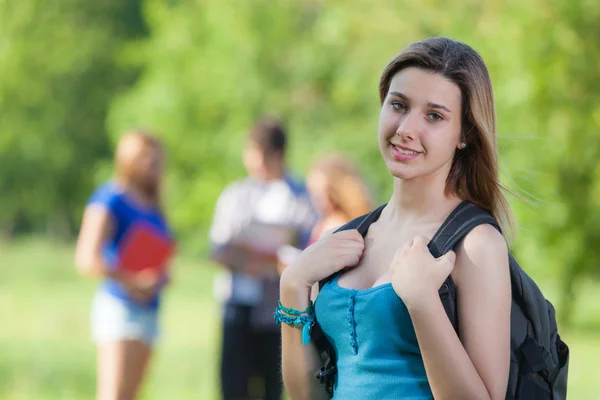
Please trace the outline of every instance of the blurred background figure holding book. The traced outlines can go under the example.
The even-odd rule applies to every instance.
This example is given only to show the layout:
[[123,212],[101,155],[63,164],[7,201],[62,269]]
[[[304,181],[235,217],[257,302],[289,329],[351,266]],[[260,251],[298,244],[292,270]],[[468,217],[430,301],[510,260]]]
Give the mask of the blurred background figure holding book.
[[[368,186],[358,169],[346,155],[338,153],[330,153],[322,156],[312,163],[307,176],[307,188],[313,205],[318,215],[319,219],[312,230],[309,244],[313,243],[319,239],[323,233],[336,229],[348,222],[371,211],[374,207],[374,202]],[[278,250],[280,274],[302,251],[292,246],[284,246]]]
[[287,244],[303,249],[308,244],[316,216],[310,202],[310,198],[302,182],[290,176],[286,167],[286,134],[282,122],[273,118],[262,118],[250,131],[243,149],[243,160],[248,176],[227,186],[218,198],[210,234],[213,260],[225,267],[215,280],[215,295],[223,304],[223,319],[221,365],[221,390],[223,399],[263,398],[267,400],[279,400],[282,393],[282,381],[280,369],[280,334],[273,320],[273,312],[279,298],[279,275],[277,269],[277,250]]
[[160,191],[164,159],[162,146],[156,138],[145,132],[133,131],[124,135],[118,144],[115,159],[116,178],[101,185],[91,196],[85,210],[77,244],[75,258],[77,269],[84,275],[102,279],[94,299],[91,314],[91,324],[92,336],[98,346],[97,381],[97,400],[134,399],[145,374],[153,345],[158,333],[158,317],[160,293],[169,280],[167,268],[175,245],[161,206]]

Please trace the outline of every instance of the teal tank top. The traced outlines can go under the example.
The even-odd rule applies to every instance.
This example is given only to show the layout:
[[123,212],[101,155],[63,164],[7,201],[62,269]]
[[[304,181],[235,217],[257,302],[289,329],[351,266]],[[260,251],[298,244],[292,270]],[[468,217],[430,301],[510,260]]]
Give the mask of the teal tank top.
[[415,332],[407,308],[389,283],[363,290],[348,289],[338,286],[339,273],[323,287],[315,302],[315,311],[317,319],[326,337],[332,345],[337,355],[337,374],[334,386],[334,399],[388,400],[432,400],[433,396],[429,385]]

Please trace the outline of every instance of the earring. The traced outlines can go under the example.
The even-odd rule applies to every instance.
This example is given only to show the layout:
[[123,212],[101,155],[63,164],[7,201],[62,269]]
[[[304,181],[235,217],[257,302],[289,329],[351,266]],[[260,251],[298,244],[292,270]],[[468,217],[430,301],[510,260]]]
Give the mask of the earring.
[[465,142],[461,142],[460,144],[460,148],[463,149],[467,147],[467,144]]

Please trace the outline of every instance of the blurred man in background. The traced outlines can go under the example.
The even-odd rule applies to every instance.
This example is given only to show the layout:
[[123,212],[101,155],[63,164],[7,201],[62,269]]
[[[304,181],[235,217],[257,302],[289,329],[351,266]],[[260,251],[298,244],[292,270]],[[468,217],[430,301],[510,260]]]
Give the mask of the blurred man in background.
[[[279,298],[279,276],[277,270],[277,250],[286,244],[303,248],[307,245],[316,218],[307,192],[303,183],[290,177],[286,170],[286,134],[282,123],[276,119],[263,118],[250,130],[243,152],[243,162],[248,174],[247,178],[234,182],[225,188],[218,200],[210,233],[213,260],[226,267],[215,281],[215,294],[223,303],[223,331],[221,361],[221,390],[225,400],[256,398],[275,400],[281,399],[282,385],[280,366],[280,333],[272,318]],[[255,385],[253,378],[258,378]]]

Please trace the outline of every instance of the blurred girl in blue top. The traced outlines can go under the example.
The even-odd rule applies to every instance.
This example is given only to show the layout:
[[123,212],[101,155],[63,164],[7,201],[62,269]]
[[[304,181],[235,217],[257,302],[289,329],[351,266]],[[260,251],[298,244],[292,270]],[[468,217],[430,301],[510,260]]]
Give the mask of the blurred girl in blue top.
[[161,209],[160,191],[164,160],[162,147],[158,140],[145,132],[134,131],[124,135],[117,146],[115,161],[116,178],[98,187],[91,197],[85,210],[76,250],[76,268],[84,275],[100,278],[102,282],[95,296],[92,308],[92,335],[98,346],[97,400],[134,399],[144,375],[151,353],[152,346],[158,334],[158,316],[160,294],[168,280],[166,274],[147,270],[134,274],[123,272],[119,267],[119,245],[133,225],[146,224],[167,241],[172,241],[171,233]]
[[[445,38],[432,38],[411,45],[391,61],[384,70],[379,85],[381,106],[377,139],[381,155],[389,173],[393,192],[378,219],[369,226],[364,239],[357,230],[342,231],[325,236],[302,253],[281,275],[281,312],[288,314],[282,320],[283,374],[285,385],[292,399],[328,399],[325,389],[313,376],[323,366],[315,344],[310,342],[309,330],[290,325],[288,321],[309,321],[290,317],[301,311],[315,316],[337,355],[337,371],[333,395],[334,399],[397,400],[459,399],[463,400],[504,399],[506,395],[510,358],[510,325],[511,291],[507,245],[501,233],[489,224],[480,225],[469,232],[454,250],[436,259],[428,250],[428,241],[455,208],[464,201],[469,201],[489,212],[505,228],[510,226],[511,212],[499,182],[494,101],[490,76],[482,58],[466,44]],[[444,310],[438,291],[450,273],[456,286],[460,338]],[[333,279],[323,286],[313,307],[309,307],[310,291],[314,284],[331,275]]]

